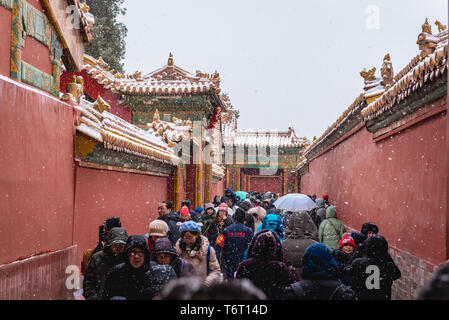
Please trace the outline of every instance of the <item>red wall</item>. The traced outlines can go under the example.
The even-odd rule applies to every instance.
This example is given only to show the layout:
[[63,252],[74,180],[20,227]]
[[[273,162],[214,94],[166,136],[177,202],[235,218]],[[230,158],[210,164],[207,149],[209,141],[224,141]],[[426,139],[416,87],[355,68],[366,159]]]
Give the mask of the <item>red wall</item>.
[[0,164],[2,171],[0,178],[0,210],[1,214],[0,235],[0,264],[14,261],[21,257],[29,256],[45,251],[54,251],[72,245],[72,226],[74,191],[73,142],[73,128],[74,114],[71,108],[57,99],[28,86],[0,77],[0,149],[2,153]]
[[264,177],[260,176],[247,176],[247,179],[251,179],[249,181],[249,190],[253,191],[257,191],[261,193],[261,194],[270,191],[276,193],[283,194],[283,181],[282,176],[277,175],[279,176],[268,176]]
[[434,263],[444,262],[446,255],[445,239],[446,235],[446,190],[446,116],[440,113],[384,140],[374,143],[371,134],[363,127],[353,135],[332,149],[309,163],[309,172],[301,177],[301,193],[310,194],[328,194],[331,203],[336,205],[339,218],[349,227],[359,230],[364,222],[371,221],[379,226],[381,234],[385,236],[391,245]]
[[47,74],[52,75],[52,65],[50,61],[50,52],[48,48],[43,44],[28,35],[25,39],[25,44],[22,51],[22,60],[27,63],[46,73]]
[[[223,196],[224,196],[225,185],[226,181],[224,176],[221,180],[216,183],[212,183],[212,190],[211,195],[212,199],[210,200],[214,201],[213,200],[216,195]],[[238,191],[237,189],[236,191]]]
[[110,104],[111,108],[109,112],[121,118],[130,123],[132,122],[132,114],[130,109],[125,107],[125,105],[119,103],[119,96],[113,93],[108,89],[106,89],[95,81],[91,76],[84,71],[77,73],[63,73],[61,76],[61,92],[66,92],[67,83],[72,82],[73,75],[82,76],[84,80],[84,90],[87,95],[93,99],[96,100],[99,94],[106,102]]
[[85,250],[96,246],[98,239],[98,226],[102,224],[107,217],[116,216],[121,218],[122,226],[126,228],[129,234],[144,234],[148,232],[149,221],[158,218],[157,208],[160,201],[167,199],[167,178],[161,177],[105,170],[77,167],[76,174],[76,183],[74,243],[78,245],[78,261],[81,261],[82,255]]

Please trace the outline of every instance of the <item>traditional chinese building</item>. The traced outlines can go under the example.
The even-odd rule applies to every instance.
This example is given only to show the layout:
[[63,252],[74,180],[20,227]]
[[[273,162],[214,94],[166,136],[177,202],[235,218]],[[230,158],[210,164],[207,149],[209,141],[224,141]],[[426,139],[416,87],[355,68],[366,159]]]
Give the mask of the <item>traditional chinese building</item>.
[[[206,74],[197,71],[195,75],[174,64],[172,54],[170,54],[166,65],[146,75],[137,72],[132,75],[122,75],[111,70],[107,63],[100,58],[96,59],[85,55],[83,70],[77,73],[65,72],[62,77],[62,84],[70,82],[73,76],[82,77],[85,95],[93,102],[99,95],[111,106],[110,112],[128,122],[139,129],[160,137],[170,146],[181,159],[169,178],[168,196],[159,200],[169,199],[173,201],[177,210],[182,200],[187,199],[195,206],[202,206],[207,202],[211,202],[213,195],[224,193],[224,168],[220,165],[221,157],[221,136],[219,114],[225,108],[220,93],[220,81],[218,73]],[[104,165],[112,165],[104,159],[97,158],[97,163]]]
[[256,191],[263,193],[270,191],[282,195],[289,193],[298,192],[298,188],[295,167],[302,156],[302,152],[310,143],[306,137],[297,137],[293,128],[288,128],[288,131],[268,130],[261,129],[257,130],[239,130],[235,113],[232,107],[228,107],[226,113],[222,116],[223,144],[224,148],[223,157],[223,162],[226,167],[226,186],[234,190],[251,191]]
[[361,225],[368,221],[377,224],[381,233],[390,244],[390,253],[402,272],[402,277],[393,284],[393,299],[409,299],[416,298],[418,290],[441,263],[449,259],[449,230],[447,204],[447,79],[448,34],[447,28],[437,21],[438,32],[433,32],[427,18],[417,39],[419,51],[403,69],[394,75],[392,59],[388,53],[384,58],[379,78],[375,73],[377,68],[365,69],[360,73],[364,80],[364,90],[335,122],[305,150],[303,159],[297,164],[298,182],[302,193],[328,194],[330,202],[337,207],[338,216],[350,230],[360,231]]

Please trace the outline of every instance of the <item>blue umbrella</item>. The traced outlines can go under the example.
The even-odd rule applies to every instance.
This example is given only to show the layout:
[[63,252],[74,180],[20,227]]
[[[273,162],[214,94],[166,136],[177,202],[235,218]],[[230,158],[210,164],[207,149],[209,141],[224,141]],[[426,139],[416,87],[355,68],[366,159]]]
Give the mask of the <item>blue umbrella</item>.
[[245,200],[246,199],[246,195],[248,195],[248,193],[244,191],[238,191],[234,193],[242,200]]
[[316,203],[312,199],[306,195],[297,193],[293,193],[282,196],[274,202],[274,206],[278,209],[293,212],[305,211],[309,211],[317,207]]

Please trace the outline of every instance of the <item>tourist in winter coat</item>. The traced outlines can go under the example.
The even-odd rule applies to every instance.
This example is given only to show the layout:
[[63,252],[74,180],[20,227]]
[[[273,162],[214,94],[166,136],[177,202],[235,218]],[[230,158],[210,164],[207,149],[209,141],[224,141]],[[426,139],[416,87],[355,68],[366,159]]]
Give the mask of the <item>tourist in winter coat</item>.
[[284,298],[288,300],[355,300],[355,293],[351,288],[344,285],[340,280],[340,276],[337,264],[334,260],[328,247],[320,243],[316,243],[308,247],[304,255],[303,260],[301,276],[302,280],[287,287],[284,292]]
[[261,207],[255,207],[248,210],[248,214],[250,214],[254,219],[254,232],[256,233],[259,226],[262,222],[266,215],[266,210]]
[[217,251],[216,242],[218,238],[223,232],[224,228],[225,228],[233,224],[234,222],[232,218],[228,216],[228,212],[227,210],[228,206],[223,202],[217,209],[217,213],[215,215],[214,219],[210,225],[210,227],[206,230],[204,235],[205,235],[210,243]]
[[388,253],[388,243],[384,237],[379,235],[373,235],[364,242],[365,248],[365,257],[354,259],[351,264],[343,269],[343,274],[346,279],[349,279],[351,287],[355,292],[359,300],[391,300],[391,289],[393,282],[401,277],[400,271]]
[[341,221],[337,219],[337,214],[335,206],[329,206],[326,210],[326,218],[320,225],[318,230],[319,236],[319,241],[327,246],[331,249],[335,249],[338,248],[341,239],[343,235],[346,231],[345,227]]
[[318,242],[318,231],[310,216],[307,212],[294,212],[291,217],[288,225],[285,231],[285,238],[282,244],[284,254],[288,261],[290,261],[299,276],[302,264],[302,259],[308,247],[313,244]]
[[239,200],[239,198],[231,188],[226,188],[225,191],[225,196],[229,198],[233,201],[233,205],[237,204],[237,203]]
[[181,203],[181,209],[177,212],[179,216],[180,214],[181,216],[181,211],[184,206],[187,207],[188,211],[190,215],[190,219],[195,222],[199,222],[200,218],[200,214],[199,213],[195,211],[190,208],[191,205],[189,200],[183,200]]
[[170,201],[162,201],[158,207],[158,212],[159,216],[158,219],[162,220],[168,224],[169,228],[168,237],[171,242],[174,245],[181,235],[179,231],[179,227],[177,223],[180,222],[179,214],[173,211],[173,203]]
[[91,258],[83,279],[83,296],[88,300],[94,300],[101,299],[106,279],[109,274],[115,266],[124,262],[127,257],[124,251],[126,242],[128,238],[127,230],[123,228],[112,228],[107,235],[105,246],[102,250],[94,254]]
[[257,232],[268,229],[271,230],[275,231],[278,236],[282,242],[284,235],[284,230],[282,227],[282,220],[280,216],[275,214],[267,214],[262,221],[262,222],[258,227]]
[[365,235],[367,238],[373,235],[374,234],[378,234],[379,230],[379,228],[374,224],[370,222],[367,222],[363,224],[361,229],[361,233]]
[[151,221],[149,225],[149,233],[145,234],[144,237],[147,238],[147,242],[150,250],[150,260],[152,260],[154,256],[154,252],[155,244],[156,240],[160,238],[167,237],[169,228],[165,221],[157,219],[152,221]]
[[102,298],[108,300],[115,297],[124,298],[128,300],[133,300],[152,299],[161,287],[163,283],[167,283],[171,279],[176,278],[176,274],[171,266],[161,266],[156,263],[151,264],[149,259],[150,255],[148,245],[146,239],[140,235],[129,236],[125,248],[127,256],[124,263],[117,265],[107,277]]
[[195,272],[192,265],[187,261],[179,257],[179,253],[175,249],[171,243],[167,238],[161,238],[156,241],[155,246],[155,250],[154,261],[161,265],[171,265],[176,273],[177,277],[185,277],[194,276]]
[[250,228],[255,232],[255,221],[253,217],[249,212],[252,206],[250,200],[248,199],[244,200],[239,203],[239,207],[244,210],[246,214],[245,216],[245,220],[244,225]]
[[210,285],[213,281],[222,281],[222,276],[219,263],[216,256],[215,249],[209,243],[208,239],[200,234],[201,233],[201,229],[199,225],[192,221],[188,221],[181,224],[180,229],[182,236],[178,241],[175,246],[176,251],[178,252],[181,258],[192,264],[196,274],[202,278],[205,285]]
[[243,209],[237,208],[233,218],[235,223],[230,226],[225,228],[223,232],[224,242],[223,240],[222,255],[222,268],[225,278],[230,279],[234,279],[234,274],[239,264],[243,259],[245,253],[254,234],[253,230],[244,225],[246,215]]
[[289,268],[284,262],[285,259],[283,254],[280,240],[276,233],[272,230],[263,230],[255,234],[249,245],[247,260],[240,263],[237,269],[235,278],[246,278],[252,281],[254,285],[264,291],[268,299],[274,300],[282,298],[283,291],[285,287],[297,281],[298,278],[294,271]]
[[[354,241],[350,236],[347,236],[342,238],[339,244],[339,249],[331,249],[332,256],[336,262],[340,272],[343,276],[342,270],[351,263],[354,257],[354,253],[355,251],[356,245]],[[341,279],[345,284],[349,285],[351,281],[342,276]]]
[[320,198],[316,200],[317,207],[316,210],[316,220],[315,222],[318,228],[322,221],[326,219],[326,201],[322,198]]
[[205,205],[205,210],[202,214],[200,218],[200,221],[202,225],[201,228],[202,230],[202,234],[205,235],[210,226],[213,221],[215,217],[215,210],[213,204],[209,203]]
[[357,232],[352,232],[351,231],[350,236],[354,241],[356,246],[353,254],[352,255],[352,260],[356,258],[360,258],[364,256],[364,248],[365,250],[364,242],[367,238],[364,234]]
[[119,217],[111,217],[107,218],[101,226],[99,226],[99,239],[96,247],[93,250],[92,248],[88,249],[84,252],[81,264],[81,274],[84,275],[89,263],[92,256],[103,249],[105,245],[107,236],[110,230],[115,227],[122,227],[121,222]]

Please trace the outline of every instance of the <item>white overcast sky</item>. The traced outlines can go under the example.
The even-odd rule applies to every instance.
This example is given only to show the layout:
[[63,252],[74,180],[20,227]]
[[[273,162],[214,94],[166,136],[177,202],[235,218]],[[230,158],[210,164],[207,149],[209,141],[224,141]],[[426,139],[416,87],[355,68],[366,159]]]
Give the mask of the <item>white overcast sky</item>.
[[118,19],[128,27],[126,56],[124,61],[126,74],[138,70],[145,74],[166,64],[169,52],[173,52],[175,64],[193,73],[197,70],[207,73],[220,72],[222,91],[228,93],[235,108],[240,110],[239,129],[272,129],[285,130],[292,125],[298,136],[319,137],[347,108],[363,90],[363,79],[359,74],[362,69],[376,67],[376,75],[380,77],[380,69],[385,53],[390,54],[395,74],[403,68],[419,51],[416,41],[426,17],[432,25],[432,33],[438,32],[434,23],[436,19],[447,25],[448,15],[447,0],[345,0],[341,1],[329,0],[306,1],[290,0],[183,0],[145,1],[125,0],[124,5],[128,13]]

